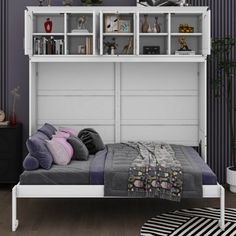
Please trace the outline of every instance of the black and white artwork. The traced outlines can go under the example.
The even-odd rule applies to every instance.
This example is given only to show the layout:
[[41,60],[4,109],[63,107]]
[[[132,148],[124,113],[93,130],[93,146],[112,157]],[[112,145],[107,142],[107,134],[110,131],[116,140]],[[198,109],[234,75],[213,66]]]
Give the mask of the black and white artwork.
[[186,6],[186,0],[137,0],[137,6],[142,6],[146,7],[151,6]]

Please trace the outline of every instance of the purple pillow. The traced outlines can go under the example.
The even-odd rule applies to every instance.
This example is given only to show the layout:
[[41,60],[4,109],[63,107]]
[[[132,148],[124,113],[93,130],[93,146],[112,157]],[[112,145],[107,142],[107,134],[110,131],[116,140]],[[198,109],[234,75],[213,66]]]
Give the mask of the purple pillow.
[[45,136],[46,134],[48,138],[51,139],[53,134],[55,134],[55,133],[57,130],[55,127],[50,124],[46,123],[42,126],[42,127],[37,130],[45,134]]
[[24,160],[23,162],[23,166],[25,170],[35,170],[39,168],[39,161],[34,157],[29,154],[28,154]]
[[40,132],[38,132],[36,133],[28,139],[26,143],[29,153],[38,160],[40,166],[45,169],[50,169],[53,162],[53,158],[51,154],[46,145],[46,140],[48,140],[48,137],[44,134]]
[[61,127],[60,126],[59,131],[67,133],[73,136],[77,137],[79,132],[76,130],[71,128],[65,127]]
[[61,143],[58,142],[54,139],[50,140],[47,140],[47,144],[46,144],[51,153],[53,157],[54,163],[58,164],[59,165],[67,165],[70,161],[71,159],[68,154],[66,150]]
[[55,137],[51,140],[54,140],[58,142],[63,145],[63,146],[67,152],[69,156],[70,160],[72,157],[74,152],[72,147],[70,143],[66,141],[66,139],[62,137]]
[[52,134],[52,138],[69,138],[70,136],[70,134],[68,133],[63,132],[59,131],[57,131],[53,136]]

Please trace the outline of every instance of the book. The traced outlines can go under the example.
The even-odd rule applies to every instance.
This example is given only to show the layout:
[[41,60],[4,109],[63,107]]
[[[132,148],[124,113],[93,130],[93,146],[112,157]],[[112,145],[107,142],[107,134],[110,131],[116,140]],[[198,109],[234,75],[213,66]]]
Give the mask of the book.
[[64,40],[62,39],[55,39],[53,36],[49,37],[45,36],[47,37],[34,37],[33,41],[34,47],[33,46],[33,51],[35,55],[46,55],[55,54],[57,55],[64,54]]
[[176,50],[175,55],[194,55],[197,53],[194,51],[177,51]]
[[70,32],[73,33],[88,33],[90,32],[86,29],[74,29]]
[[2,121],[1,123],[0,121],[0,126],[8,126],[10,123],[10,121]]

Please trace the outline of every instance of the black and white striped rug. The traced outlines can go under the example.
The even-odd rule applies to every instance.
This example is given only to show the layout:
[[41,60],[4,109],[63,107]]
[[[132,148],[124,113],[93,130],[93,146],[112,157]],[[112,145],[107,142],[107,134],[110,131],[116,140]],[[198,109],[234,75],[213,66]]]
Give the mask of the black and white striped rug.
[[225,230],[221,231],[220,227],[218,226],[218,222],[220,215],[220,210],[215,208],[194,208],[192,209],[188,209],[178,210],[173,212],[165,213],[159,215],[149,220],[142,226],[141,231],[141,236],[232,236],[236,235],[236,209],[229,208],[225,209]]

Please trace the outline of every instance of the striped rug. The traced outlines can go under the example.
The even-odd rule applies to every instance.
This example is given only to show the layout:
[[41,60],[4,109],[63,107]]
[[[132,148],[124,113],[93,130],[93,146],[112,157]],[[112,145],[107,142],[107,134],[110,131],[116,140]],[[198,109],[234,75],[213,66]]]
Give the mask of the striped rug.
[[178,210],[173,212],[165,213],[159,215],[149,220],[142,226],[141,231],[141,236],[232,236],[236,235],[236,209],[227,208],[225,211],[225,231],[221,231],[220,227],[218,226],[218,222],[220,215],[220,210],[215,208],[194,208],[192,209],[188,209]]

